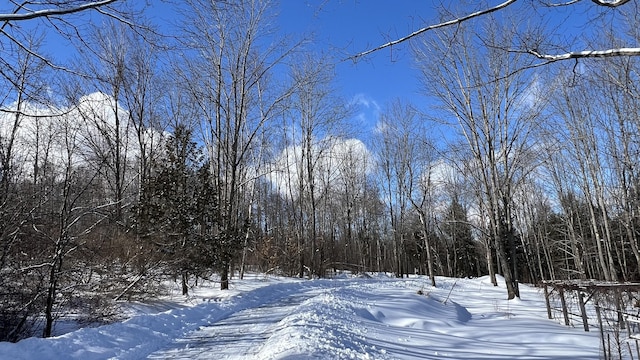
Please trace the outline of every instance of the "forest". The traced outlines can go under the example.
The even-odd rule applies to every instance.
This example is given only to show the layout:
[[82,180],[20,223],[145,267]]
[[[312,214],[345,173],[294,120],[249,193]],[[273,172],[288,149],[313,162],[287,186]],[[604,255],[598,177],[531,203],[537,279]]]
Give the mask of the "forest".
[[[410,49],[426,103],[422,105],[399,98],[382,106],[374,133],[360,135],[350,122],[356,110],[352,101],[336,96],[334,66],[341,61],[365,61],[368,52],[347,55],[311,52],[307,35],[277,33],[277,3],[266,0],[185,0],[176,11],[179,33],[166,34],[144,16],[155,5],[123,0],[71,1],[7,2],[0,10],[0,341],[16,341],[29,336],[50,336],[54,322],[66,313],[84,313],[88,322],[108,322],[118,315],[113,304],[119,301],[154,298],[167,280],[178,282],[186,296],[199,279],[217,277],[223,290],[248,271],[299,277],[325,277],[338,270],[429,275],[433,286],[437,274],[451,277],[504,276],[508,298],[518,297],[518,283],[536,284],[543,280],[590,279],[618,282],[640,280],[640,82],[637,44],[640,38],[640,9],[635,1],[503,1],[464,1],[469,6],[441,5],[431,27],[371,50],[382,51],[401,42]],[[572,38],[553,25],[558,8],[576,6],[588,20],[583,31]],[[74,45],[74,56],[57,60],[46,53],[45,34],[52,33]]]

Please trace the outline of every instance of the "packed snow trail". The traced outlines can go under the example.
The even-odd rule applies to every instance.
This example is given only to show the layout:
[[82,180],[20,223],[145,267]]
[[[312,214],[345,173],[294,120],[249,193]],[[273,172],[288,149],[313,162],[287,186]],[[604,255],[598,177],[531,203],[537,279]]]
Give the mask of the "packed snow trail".
[[257,355],[262,345],[275,331],[279,323],[306,300],[327,291],[325,287],[287,296],[272,303],[267,303],[257,307],[243,310],[232,314],[226,318],[211,325],[202,327],[182,338],[177,339],[167,348],[156,352],[150,355],[148,359],[211,359],[213,354],[218,359],[246,359]]
[[176,308],[162,312],[143,312],[125,321],[95,328],[85,328],[49,339],[29,338],[14,344],[0,342],[0,360],[133,359],[244,359],[261,360],[304,359],[355,359],[360,360],[383,359],[488,359],[497,360],[518,359],[539,360],[600,359],[600,340],[597,331],[585,332],[580,328],[567,327],[547,318],[545,300],[539,289],[522,284],[520,290],[523,299],[505,300],[504,279],[498,287],[493,286],[487,277],[472,279],[437,278],[438,288],[431,287],[426,276],[398,279],[382,274],[373,274],[371,278],[348,277],[332,280],[305,280],[259,275],[235,282],[233,290],[225,292],[200,284],[188,298],[177,295],[173,298]]
[[568,328],[543,318],[545,309],[537,289],[523,286],[523,295],[531,301],[505,301],[503,288],[496,288],[479,279],[469,280],[441,279],[438,288],[425,287],[420,295],[415,290],[425,286],[422,279],[409,280],[378,278],[332,282],[331,288],[299,289],[290,288],[286,294],[275,301],[237,312],[214,324],[202,328],[173,342],[170,347],[151,355],[150,359],[250,359],[264,360],[287,359],[447,359],[599,359],[598,338],[591,334]]

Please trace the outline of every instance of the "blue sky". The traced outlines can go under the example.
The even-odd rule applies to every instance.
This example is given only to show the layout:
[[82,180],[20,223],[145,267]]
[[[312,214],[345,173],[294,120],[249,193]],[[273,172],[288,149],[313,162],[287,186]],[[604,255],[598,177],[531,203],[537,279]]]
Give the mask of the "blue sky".
[[[420,81],[413,67],[413,59],[409,47],[404,45],[370,55],[356,63],[350,60],[342,61],[349,56],[405,34],[425,25],[436,14],[434,1],[402,0],[391,1],[385,0],[279,0],[277,27],[284,33],[297,36],[312,35],[315,50],[333,54],[336,60],[336,88],[347,101],[357,101],[360,105],[359,110],[352,120],[355,126],[365,131],[371,130],[375,125],[379,108],[393,99],[400,97],[415,102],[424,101],[424,97],[419,94]],[[161,3],[153,3],[148,10],[155,23],[175,22],[177,19],[172,15],[171,6]]]
[[[400,0],[396,1],[374,0],[333,0],[324,1],[302,0],[280,0],[281,6],[280,17],[282,30],[286,32],[301,33],[313,33],[316,41],[315,46],[326,51],[334,51],[338,60],[343,60],[352,55],[405,35],[429,23],[436,15],[434,1]],[[353,135],[362,139],[367,139],[376,127],[380,110],[393,100],[399,98],[424,108],[428,99],[420,93],[421,80],[415,68],[412,52],[407,43],[390,50],[386,49],[370,55],[356,62],[349,60],[336,62],[336,87],[344,98],[357,104],[353,117],[349,120],[350,128],[356,131]]]
[[[330,1],[294,0],[281,0],[280,27],[282,31],[296,33],[314,33],[315,46],[326,51],[335,52],[337,59],[344,59],[350,55],[363,51],[404,35],[424,25],[427,19],[432,19],[436,12],[432,1],[399,0],[393,2],[382,0],[352,0]],[[345,98],[360,102],[360,110],[353,120],[370,129],[374,126],[379,108],[393,99],[400,97],[414,102],[425,101],[424,97],[419,94],[420,80],[414,68],[411,52],[407,44],[373,54],[355,63],[349,60],[336,62],[336,86]]]
[[[321,1],[282,0],[280,17],[282,31],[314,33],[317,46],[326,50],[334,49],[338,58],[343,59],[350,55],[370,48],[405,34],[425,24],[423,18],[432,18],[435,12],[428,1],[403,0],[391,2],[382,0],[357,0],[329,1],[320,6]],[[356,63],[347,60],[338,64],[337,73],[340,86],[346,94],[365,93],[381,101],[396,96],[397,90],[405,93],[417,90],[418,83],[413,70],[411,53],[407,46],[403,45],[390,51],[386,50],[374,54]]]
[[[442,4],[456,6],[454,2],[430,0],[280,0],[279,26],[284,33],[314,33],[316,48],[336,53],[336,58],[341,59],[406,35],[418,29],[438,22],[438,7]],[[405,43],[391,49],[385,49],[369,55],[356,63],[349,60],[336,63],[336,85],[345,98],[358,100],[361,105],[358,113],[352,121],[362,130],[369,131],[376,125],[378,109],[396,98],[401,98],[427,111],[429,107],[429,100],[421,91],[421,79],[416,69],[410,45]],[[588,25],[595,13],[607,11],[586,1],[571,6],[550,8],[540,8],[530,16],[533,23],[543,18],[549,28],[558,28],[563,30],[557,34],[559,43],[568,43],[573,47],[564,50],[582,50],[583,45],[573,39],[567,40],[574,34],[596,31]],[[466,13],[478,10],[462,8],[461,12]],[[525,3],[511,6],[514,11],[517,6],[529,6]],[[492,1],[493,6],[501,1]]]
[[[343,61],[347,57],[408,33],[432,21],[437,1],[419,0],[277,0],[278,28],[284,33],[300,36],[313,34],[315,50],[333,54],[336,60],[336,89],[345,100],[358,102],[360,106],[357,114],[351,119],[355,126],[364,131],[373,130],[379,109],[386,103],[398,97],[410,100],[415,103],[426,99],[419,94],[420,80],[415,71],[411,51],[407,45],[395,46],[392,51],[384,50],[370,55],[356,63],[349,60]],[[172,33],[172,28],[179,25],[180,18],[175,10],[181,6],[181,1],[150,1],[144,13],[164,32]],[[46,34],[44,52],[59,62],[66,62],[75,56],[68,42],[63,39],[45,23],[36,21],[21,25],[38,26]],[[75,16],[73,21],[83,29],[82,22],[102,18],[93,12],[89,12],[82,16]]]
[[[315,49],[334,54],[336,61],[336,86],[341,95],[348,100],[354,100],[360,103],[360,110],[353,120],[356,126],[365,131],[373,129],[379,108],[396,98],[402,98],[422,108],[427,108],[428,99],[421,93],[421,79],[415,68],[412,54],[408,44],[404,44],[369,55],[356,63],[350,60],[340,61],[352,55],[405,35],[423,26],[437,22],[437,8],[441,2],[432,0],[279,0],[278,26],[282,32],[290,34],[313,34]],[[150,3],[147,14],[166,31],[171,28],[166,24],[179,21],[169,3],[155,1]],[[589,2],[561,9],[554,8],[552,12],[556,21],[563,21],[570,17],[577,18],[583,17],[585,9],[595,9]],[[574,32],[589,31],[588,27],[579,28],[568,26],[568,30]],[[534,14],[533,18],[542,14]]]

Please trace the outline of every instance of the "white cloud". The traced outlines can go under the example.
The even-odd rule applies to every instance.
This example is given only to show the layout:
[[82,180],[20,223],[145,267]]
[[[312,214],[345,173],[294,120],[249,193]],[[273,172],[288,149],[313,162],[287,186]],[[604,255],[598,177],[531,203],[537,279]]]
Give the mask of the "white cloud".
[[[334,190],[340,190],[347,184],[354,181],[364,181],[365,177],[372,171],[374,166],[371,154],[364,143],[358,139],[352,138],[347,139],[341,138],[325,138],[314,141],[312,148],[312,162],[314,166],[316,196],[320,196],[329,187]],[[303,159],[303,150],[300,144],[283,149],[271,166],[273,170],[267,175],[268,180],[276,186],[280,194],[287,197],[292,196],[296,199],[299,195],[300,187],[307,189],[308,183],[306,176],[307,164],[306,159]]]
[[[37,161],[39,166],[48,165],[57,172],[69,165],[74,166],[90,165],[92,161],[108,154],[116,133],[120,135],[122,142],[120,149],[124,158],[132,162],[140,153],[137,135],[126,110],[119,106],[113,98],[103,93],[93,93],[80,98],[78,103],[65,108],[56,108],[33,103],[22,104],[20,111],[24,114],[16,117],[17,103],[9,104],[0,115],[0,133],[3,148],[7,148],[9,139],[13,136],[14,168],[18,177],[32,178]],[[162,135],[158,132],[146,129],[143,134],[143,141],[157,143]],[[116,113],[121,121],[116,127]]]
[[548,88],[543,85],[537,76],[536,76],[523,92],[519,95],[518,99],[520,104],[520,108],[525,109],[536,109],[547,100],[544,99],[548,96]]
[[367,95],[363,93],[359,93],[355,95],[351,98],[350,104],[355,105],[362,107],[373,110],[378,111],[381,109],[379,105],[374,99]]
[[367,95],[362,93],[358,93],[352,97],[349,103],[354,109],[356,113],[353,119],[354,123],[358,124],[361,126],[371,126],[368,124],[375,124],[378,118],[381,111],[381,108],[377,101]]

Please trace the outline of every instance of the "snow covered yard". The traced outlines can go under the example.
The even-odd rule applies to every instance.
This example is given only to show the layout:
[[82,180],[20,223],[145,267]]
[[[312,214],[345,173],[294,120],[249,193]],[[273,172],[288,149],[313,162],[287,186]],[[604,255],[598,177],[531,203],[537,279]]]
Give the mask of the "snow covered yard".
[[430,287],[426,278],[395,279],[384,275],[369,277],[347,277],[331,280],[304,280],[255,275],[245,280],[234,282],[232,291],[224,292],[202,285],[187,299],[177,296],[165,299],[161,304],[162,313],[150,304],[135,304],[131,309],[137,313],[127,321],[95,328],[82,329],[54,338],[46,339],[30,338],[16,344],[0,343],[0,359],[141,359],[210,359],[382,359],[600,359],[600,342],[597,332],[583,332],[581,328],[566,327],[546,318],[544,299],[540,289],[521,285],[522,300],[507,301],[504,286],[493,287],[487,278],[471,279],[437,278],[437,288]]

